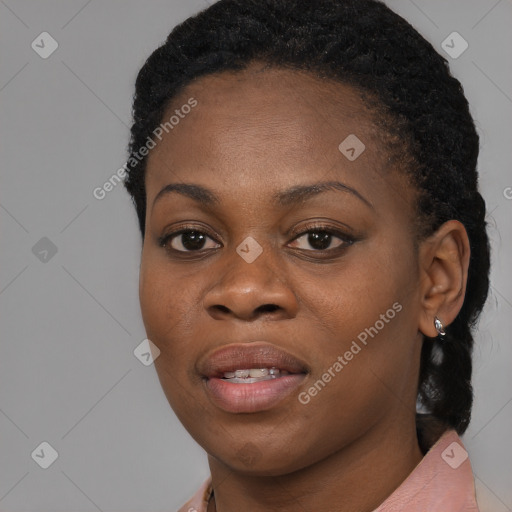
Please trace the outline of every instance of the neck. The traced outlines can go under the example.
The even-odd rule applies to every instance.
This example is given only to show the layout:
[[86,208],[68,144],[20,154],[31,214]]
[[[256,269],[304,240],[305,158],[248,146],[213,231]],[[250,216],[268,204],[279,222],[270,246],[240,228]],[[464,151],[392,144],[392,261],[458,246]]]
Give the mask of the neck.
[[376,508],[402,483],[421,460],[423,456],[419,446],[414,422],[409,422],[408,428],[398,429],[397,421],[387,428],[372,428],[361,436],[328,457],[312,465],[289,474],[278,476],[255,476],[235,472],[217,459],[209,458],[217,512],[233,510],[248,510],[255,512],[278,510],[282,512],[301,510],[322,510],[326,512],[371,512]]

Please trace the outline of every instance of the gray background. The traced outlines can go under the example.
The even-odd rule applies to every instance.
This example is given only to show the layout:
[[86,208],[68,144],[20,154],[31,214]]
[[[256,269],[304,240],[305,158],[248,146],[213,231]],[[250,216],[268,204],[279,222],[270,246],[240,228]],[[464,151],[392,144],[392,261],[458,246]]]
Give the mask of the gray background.
[[[91,193],[125,163],[134,79],[145,59],[164,39],[175,24],[207,5],[205,0],[100,1],[96,0],[0,0],[1,67],[0,72],[1,165],[0,218],[2,233],[0,277],[1,337],[0,378],[0,511],[175,511],[209,474],[204,453],[181,427],[164,397],[153,366],[144,366],[132,353],[145,337],[138,304],[138,273],[140,242],[135,213],[121,184],[100,201]],[[493,250],[492,291],[480,324],[475,353],[475,404],[472,424],[463,439],[471,457],[482,512],[512,510],[512,444],[510,440],[512,409],[511,343],[512,319],[511,240],[512,183],[510,142],[512,133],[512,2],[508,0],[387,0],[389,5],[412,23],[441,52],[441,42],[454,31],[460,32],[470,47],[457,59],[449,58],[454,74],[462,81],[481,135],[482,149],[479,165],[482,192],[487,201]],[[48,31],[60,46],[48,59],[42,59],[30,46],[41,32]],[[58,457],[48,469],[42,469],[30,454],[45,440],[58,452]]]

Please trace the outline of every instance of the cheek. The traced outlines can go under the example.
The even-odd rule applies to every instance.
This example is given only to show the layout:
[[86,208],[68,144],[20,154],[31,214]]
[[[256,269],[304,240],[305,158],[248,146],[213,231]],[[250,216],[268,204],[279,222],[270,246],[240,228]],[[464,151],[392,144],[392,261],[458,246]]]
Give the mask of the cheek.
[[184,334],[191,331],[192,327],[197,322],[199,311],[200,301],[197,297],[198,292],[194,286],[194,279],[185,279],[178,274],[170,271],[168,264],[157,259],[143,256],[140,272],[139,289],[139,297],[142,316],[148,337],[162,350],[169,350],[179,346]]
[[413,293],[415,276],[414,261],[404,249],[400,260],[392,249],[386,252],[381,250],[378,258],[368,252],[368,258],[365,258],[364,251],[336,273],[316,280],[316,286],[303,288],[302,299],[311,335],[316,334],[318,349],[312,355],[316,362],[314,366],[317,372],[311,379],[314,383],[331,369],[331,375],[324,376],[329,383],[317,393],[323,397],[319,401],[350,403],[354,407],[361,406],[362,417],[370,402],[376,411],[396,394],[401,395],[410,383],[414,388],[415,371],[418,353],[418,345],[415,338]]
[[[343,345],[355,338],[378,321],[378,326],[382,327],[381,315],[385,315],[395,302],[402,302],[405,291],[410,288],[410,264],[404,259],[399,266],[391,261],[396,257],[390,252],[370,250],[366,248],[358,249],[357,254],[353,254],[337,267],[321,275],[316,275],[313,280],[310,276],[298,276],[294,281],[303,305],[303,314],[307,316],[307,322],[319,332],[323,332],[331,342],[325,349],[337,352],[343,349]],[[393,309],[388,316],[393,318],[386,322],[382,331],[389,331],[389,324],[400,322],[400,317]]]
[[167,262],[159,262],[157,257],[143,257],[140,270],[139,295],[142,316],[147,336],[161,351],[154,364],[160,383],[169,403],[185,426],[196,424],[204,410],[198,408],[191,395],[190,387],[198,382],[190,382],[190,376],[187,372],[187,361],[194,358],[193,346],[190,342],[190,335],[198,321],[198,308],[200,303],[195,295],[198,291],[193,288],[193,279],[184,279],[177,274],[170,271]]

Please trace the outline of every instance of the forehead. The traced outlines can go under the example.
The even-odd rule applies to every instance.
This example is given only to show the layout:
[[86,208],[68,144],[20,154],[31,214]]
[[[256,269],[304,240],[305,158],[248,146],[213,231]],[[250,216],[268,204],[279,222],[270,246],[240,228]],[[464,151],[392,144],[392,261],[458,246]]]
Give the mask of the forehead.
[[[383,137],[373,120],[371,113],[355,89],[343,83],[320,79],[305,72],[266,67],[261,64],[253,64],[242,72],[226,72],[200,77],[186,87],[167,109],[163,121],[167,120],[193,97],[198,103],[191,112],[185,115],[181,112],[179,123],[170,130],[150,153],[147,166],[146,185],[149,206],[159,190],[171,181],[198,182],[215,189],[236,192],[243,188],[266,195],[274,189],[324,179],[337,179],[341,178],[364,189],[382,187],[381,181],[394,179],[384,172],[386,158]],[[355,161],[346,157],[361,152]]]

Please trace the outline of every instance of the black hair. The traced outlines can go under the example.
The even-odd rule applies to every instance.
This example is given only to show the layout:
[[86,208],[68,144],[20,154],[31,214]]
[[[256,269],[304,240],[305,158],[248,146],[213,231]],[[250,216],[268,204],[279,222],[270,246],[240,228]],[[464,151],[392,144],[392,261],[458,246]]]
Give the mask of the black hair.
[[[168,105],[191,81],[204,75],[229,71],[241,71],[256,60],[275,67],[304,71],[322,79],[333,80],[350,85],[364,97],[375,112],[382,131],[393,143],[388,151],[398,153],[393,161],[410,161],[411,165],[401,166],[418,193],[417,209],[418,239],[426,237],[450,219],[460,220],[467,230],[471,252],[466,293],[462,308],[453,323],[446,327],[446,335],[442,341],[438,338],[423,343],[417,397],[427,412],[416,416],[420,444],[426,446],[447,428],[455,428],[460,435],[466,430],[470,420],[473,395],[471,382],[473,337],[472,333],[487,297],[489,286],[490,247],[486,230],[486,209],[484,200],[478,191],[477,161],[479,149],[479,138],[460,82],[451,75],[447,61],[406,21],[378,0],[221,0],[174,28],[163,45],[152,53],[138,74],[133,106],[133,123],[129,148],[130,158],[142,147],[161,122]],[[145,169],[146,159],[129,158],[127,165],[128,174],[125,185],[135,205],[143,239],[146,213]]]

